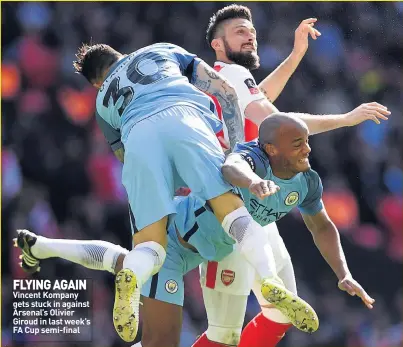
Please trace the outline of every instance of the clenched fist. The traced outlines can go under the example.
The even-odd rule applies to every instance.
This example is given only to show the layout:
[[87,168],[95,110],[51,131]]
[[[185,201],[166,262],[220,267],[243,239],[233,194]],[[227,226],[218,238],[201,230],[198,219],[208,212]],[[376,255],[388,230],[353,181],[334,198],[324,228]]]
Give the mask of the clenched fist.
[[273,181],[261,179],[251,183],[249,187],[249,191],[260,199],[264,199],[265,197],[273,195],[279,191],[280,187],[276,185]]

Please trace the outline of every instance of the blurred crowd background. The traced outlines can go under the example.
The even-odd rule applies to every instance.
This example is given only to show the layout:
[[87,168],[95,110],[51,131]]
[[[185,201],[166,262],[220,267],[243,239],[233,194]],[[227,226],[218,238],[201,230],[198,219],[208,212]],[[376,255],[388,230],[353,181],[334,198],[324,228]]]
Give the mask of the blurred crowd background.
[[[403,242],[402,237],[403,141],[402,112],[403,3],[360,2],[258,3],[245,3],[251,8],[258,35],[261,68],[253,73],[259,83],[292,51],[295,30],[303,18],[318,17],[317,29],[323,34],[316,42],[311,41],[307,54],[275,105],[281,110],[319,114],[347,112],[364,102],[377,101],[387,106],[392,113],[390,120],[379,125],[368,122],[354,128],[346,128],[312,137],[312,166],[323,177],[325,205],[342,235],[342,240],[353,275],[376,300],[375,308],[369,312],[358,299],[337,290],[337,279],[318,252],[298,213],[293,213],[280,221],[279,228],[294,262],[300,294],[315,307],[321,320],[320,331],[310,336],[291,329],[280,346],[319,346],[390,347],[403,346],[402,295]],[[45,236],[56,238],[102,239],[130,248],[131,241],[126,194],[121,185],[121,164],[115,159],[94,120],[94,100],[96,92],[84,79],[73,73],[72,63],[76,49],[84,41],[107,43],[126,54],[148,44],[164,41],[175,43],[213,64],[214,56],[205,41],[205,30],[212,13],[229,3],[220,2],[166,3],[146,3],[114,2],[96,3],[2,2],[2,154],[2,281],[3,285],[2,330],[3,346],[42,344],[24,336],[12,342],[11,278],[27,276],[18,268],[18,252],[11,246],[15,228],[26,228]],[[128,345],[118,339],[112,324],[113,278],[111,274],[92,271],[55,259],[43,263],[39,278],[93,278],[93,340],[88,345],[100,347]],[[186,302],[181,346],[188,347],[206,327],[206,317],[196,270],[186,276]],[[259,311],[255,299],[251,296],[245,324]],[[74,346],[73,341],[53,345]]]

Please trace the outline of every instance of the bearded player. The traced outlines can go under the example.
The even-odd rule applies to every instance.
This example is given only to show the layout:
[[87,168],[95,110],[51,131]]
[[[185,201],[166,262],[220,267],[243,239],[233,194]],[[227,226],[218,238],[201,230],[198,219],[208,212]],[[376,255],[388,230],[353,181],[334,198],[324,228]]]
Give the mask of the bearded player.
[[[339,279],[349,278],[350,284],[345,281],[341,284],[340,288],[360,297],[368,307],[372,308],[374,301],[351,276],[339,239],[338,231],[327,215],[322,199],[322,185],[318,174],[310,168],[308,157],[310,152],[307,126],[301,121],[294,117],[279,113],[265,119],[261,125],[259,140],[237,145],[233,153],[227,159],[222,169],[225,177],[233,184],[239,186],[247,208],[253,215],[254,219],[262,225],[270,224],[271,218],[267,210],[280,217],[290,212],[293,208],[298,207],[308,228],[312,233],[316,245]],[[176,198],[177,213],[175,217],[175,227],[171,226],[168,232],[167,258],[158,274],[154,275],[142,288],[143,302],[143,328],[142,343],[143,347],[178,347],[182,323],[182,311],[184,296],[184,275],[203,261],[203,259],[219,260],[233,252],[234,241],[225,233],[207,205],[191,194],[187,197]],[[52,257],[60,257],[94,269],[105,270],[117,273],[121,268],[128,251],[110,243],[99,241],[59,240],[44,238],[26,231],[19,231],[17,245],[22,248],[24,268],[29,264],[34,271],[39,266],[40,260]],[[280,275],[285,285],[295,291],[295,281],[288,268],[293,266],[287,258],[288,254],[278,234],[269,233],[270,242],[280,246],[272,249]],[[292,316],[288,315],[294,325],[303,331],[314,332],[318,326],[317,317],[308,317],[299,310],[294,310]],[[237,297],[234,303],[230,303],[224,313],[228,311],[237,316],[231,319],[243,320],[246,306],[241,311],[236,304]],[[256,293],[260,302],[267,304],[258,289]],[[278,293],[277,301],[284,302],[287,298]],[[280,312],[288,312],[283,305]],[[84,251],[90,248],[89,257]],[[259,346],[253,342],[248,346]]]
[[[347,124],[342,122],[342,121],[346,115],[330,117],[325,120],[323,119],[317,119],[322,117],[316,117],[316,120],[314,116],[310,117],[306,115],[300,115],[302,119],[302,117],[309,118],[310,122],[311,120],[314,127],[315,125],[318,121],[322,123],[321,124],[318,128],[317,132],[321,132],[321,127],[324,127],[323,130],[328,130],[332,128],[336,128]],[[371,117],[375,117],[373,114],[369,113],[366,115],[358,112],[358,116],[362,117],[361,121],[365,119],[371,119]],[[355,118],[352,116],[357,116],[357,114],[352,114],[354,115],[349,115],[351,119]],[[280,71],[279,69],[277,72]]]
[[[216,55],[215,69],[232,83],[237,92],[245,119],[245,139],[248,141],[257,138],[257,128],[265,117],[277,110],[273,104],[302,59],[308,47],[308,36],[315,40],[321,35],[314,27],[317,19],[311,18],[303,21],[295,32],[294,49],[288,58],[273,72],[257,85],[250,71],[259,68],[259,57],[257,53],[257,34],[253,24],[251,12],[246,6],[230,5],[220,10],[211,17],[206,36],[208,43]],[[238,251],[234,252],[219,263],[211,262],[203,264],[201,271],[201,282],[209,324],[208,329],[192,347],[211,347],[223,345],[237,345],[243,347],[274,347],[281,339],[290,326],[289,321],[277,310],[267,305],[262,305],[262,311],[249,323],[240,336],[244,319],[235,320],[241,315],[234,314],[237,309],[244,310],[254,277],[253,271],[241,260]],[[353,126],[369,119],[379,124],[379,119],[386,119],[390,112],[383,106],[376,103],[362,104],[348,114],[318,116],[303,114],[294,114],[308,124],[310,135],[346,126]],[[295,279],[291,261],[274,221],[265,227],[267,233],[273,240],[277,240],[275,247],[283,250],[281,258],[276,259],[277,269],[286,269],[282,272],[289,289],[296,291]],[[225,144],[226,132],[225,126],[220,141]]]

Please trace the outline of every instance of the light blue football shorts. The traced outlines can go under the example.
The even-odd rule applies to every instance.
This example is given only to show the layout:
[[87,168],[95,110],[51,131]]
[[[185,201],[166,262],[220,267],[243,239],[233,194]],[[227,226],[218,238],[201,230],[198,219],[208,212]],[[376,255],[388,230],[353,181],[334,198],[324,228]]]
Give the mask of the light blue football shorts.
[[[191,195],[187,197],[179,197],[175,198],[177,213],[168,231],[168,244],[166,258],[164,263],[159,272],[151,277],[141,288],[141,295],[165,302],[182,306],[184,301],[184,283],[183,279],[185,274],[198,266],[205,260],[210,260],[219,261],[232,252],[235,241],[227,235],[214,215],[209,209],[201,200]],[[199,252],[184,247],[180,242],[178,238],[177,233],[187,242],[196,247]]]
[[211,199],[231,190],[231,186],[224,180],[221,170],[225,157],[217,138],[208,120],[203,116],[203,112],[196,108],[182,105],[168,108],[134,124],[123,140],[125,152],[122,180],[127,192],[130,205],[136,219],[136,228],[140,230],[166,216],[172,217],[175,212],[175,205],[173,199],[175,190],[184,182],[191,189],[192,193],[204,201]]

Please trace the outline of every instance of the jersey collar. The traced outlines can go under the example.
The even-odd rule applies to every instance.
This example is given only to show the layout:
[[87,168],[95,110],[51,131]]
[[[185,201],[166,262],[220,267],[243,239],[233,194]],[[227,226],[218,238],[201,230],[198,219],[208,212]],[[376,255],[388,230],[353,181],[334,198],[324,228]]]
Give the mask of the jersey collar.
[[109,77],[118,66],[127,59],[128,55],[124,55],[121,59],[112,64],[110,68],[109,69],[107,76],[106,75],[105,80]]
[[224,67],[230,65],[234,65],[232,64],[225,63],[221,61],[217,61],[214,63],[214,67],[218,66],[219,67]]

